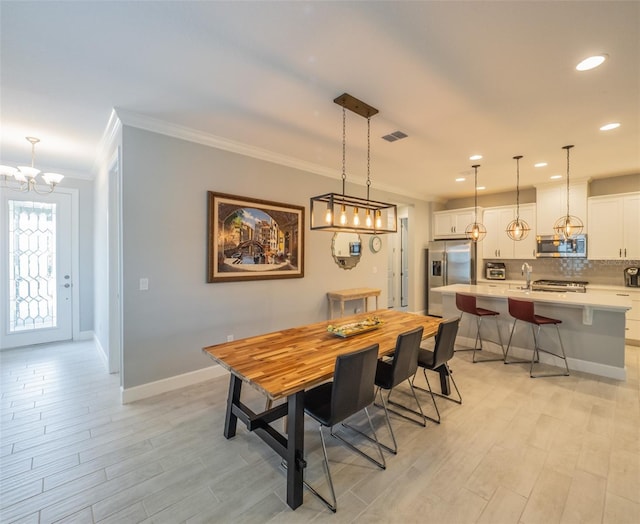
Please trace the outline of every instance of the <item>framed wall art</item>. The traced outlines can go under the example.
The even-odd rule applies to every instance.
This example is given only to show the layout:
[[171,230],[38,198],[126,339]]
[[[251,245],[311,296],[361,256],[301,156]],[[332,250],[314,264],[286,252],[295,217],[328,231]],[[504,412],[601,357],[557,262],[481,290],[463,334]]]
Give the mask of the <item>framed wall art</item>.
[[304,276],[304,207],[208,191],[208,225],[207,282],[221,282],[289,278],[300,278]]

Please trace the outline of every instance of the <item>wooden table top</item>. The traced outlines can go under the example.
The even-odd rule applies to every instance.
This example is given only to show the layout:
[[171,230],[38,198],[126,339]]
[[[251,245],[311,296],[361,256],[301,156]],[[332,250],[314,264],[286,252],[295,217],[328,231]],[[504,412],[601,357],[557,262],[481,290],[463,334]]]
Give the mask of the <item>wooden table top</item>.
[[[263,392],[269,398],[275,400],[314,386],[332,378],[336,357],[341,354],[365,348],[375,343],[379,344],[379,357],[394,352],[397,335],[424,326],[423,339],[435,336],[442,319],[391,310],[379,310],[342,318],[337,321],[325,321],[206,347],[202,350],[225,368]],[[379,328],[347,338],[341,338],[327,331],[327,325],[349,323],[377,316],[383,323]]]
[[381,289],[371,288],[353,288],[343,290],[331,291],[327,292],[327,296],[331,299],[342,300],[349,300],[368,297],[373,296],[377,296],[381,294]]

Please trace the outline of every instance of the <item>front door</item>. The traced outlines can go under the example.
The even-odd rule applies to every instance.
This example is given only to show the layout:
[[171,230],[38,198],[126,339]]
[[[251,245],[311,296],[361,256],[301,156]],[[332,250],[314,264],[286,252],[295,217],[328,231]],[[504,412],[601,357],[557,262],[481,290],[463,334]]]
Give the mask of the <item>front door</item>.
[[2,248],[0,252],[0,348],[9,348],[72,339],[72,296],[71,195],[59,192],[43,195],[32,192],[22,193],[4,189],[0,194],[0,241]]

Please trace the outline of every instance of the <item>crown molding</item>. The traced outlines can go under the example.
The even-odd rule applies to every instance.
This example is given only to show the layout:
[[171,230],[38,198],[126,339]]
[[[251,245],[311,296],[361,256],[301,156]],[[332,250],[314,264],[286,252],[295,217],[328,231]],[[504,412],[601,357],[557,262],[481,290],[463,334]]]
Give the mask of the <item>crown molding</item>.
[[[114,108],[110,122],[110,124],[114,114],[121,124],[204,145],[226,151],[315,174],[337,180],[341,179],[341,171],[329,168],[281,154],[190,128],[158,119],[120,108]],[[374,190],[388,192],[412,198],[418,198],[425,201],[431,201],[433,197],[418,195],[411,191],[392,186],[376,184]],[[366,187],[366,179],[361,177],[350,177],[348,183]]]

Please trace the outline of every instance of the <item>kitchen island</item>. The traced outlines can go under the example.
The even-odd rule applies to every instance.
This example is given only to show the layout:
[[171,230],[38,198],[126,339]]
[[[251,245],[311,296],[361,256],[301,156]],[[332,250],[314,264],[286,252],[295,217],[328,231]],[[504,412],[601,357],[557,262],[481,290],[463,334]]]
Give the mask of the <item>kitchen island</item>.
[[[532,291],[521,289],[509,289],[484,285],[455,284],[432,289],[442,294],[443,314],[444,318],[459,316],[460,312],[455,305],[455,293],[463,293],[477,296],[478,306],[499,312],[498,325],[506,348],[514,319],[508,312],[508,297],[535,302],[536,314],[561,319],[560,329],[570,370],[590,373],[625,381],[625,312],[632,308],[631,298],[596,292],[585,293]],[[514,332],[510,353],[515,357],[530,359],[533,340],[530,326],[519,321]],[[464,314],[459,331],[459,337],[466,338],[467,345],[472,346],[475,339],[475,319]],[[557,339],[554,332],[549,337],[542,329],[542,346],[556,349]],[[482,335],[497,341],[497,334],[488,332],[495,329],[493,322],[485,322]],[[541,354],[541,361],[558,365],[557,359]],[[496,350],[495,345],[489,344],[488,350]]]

